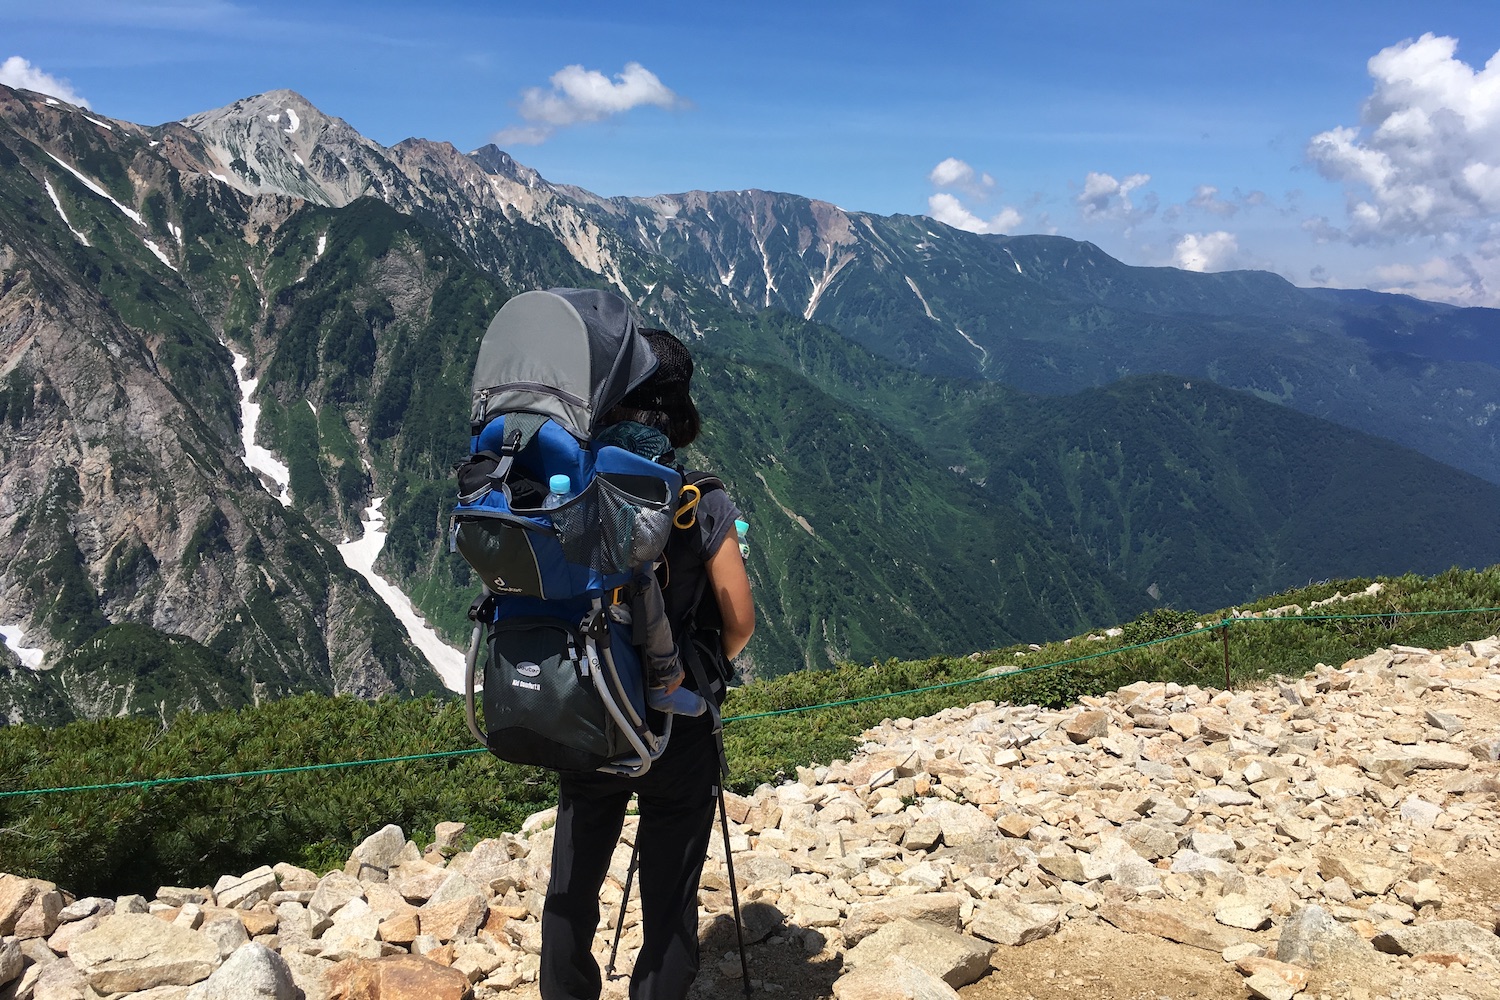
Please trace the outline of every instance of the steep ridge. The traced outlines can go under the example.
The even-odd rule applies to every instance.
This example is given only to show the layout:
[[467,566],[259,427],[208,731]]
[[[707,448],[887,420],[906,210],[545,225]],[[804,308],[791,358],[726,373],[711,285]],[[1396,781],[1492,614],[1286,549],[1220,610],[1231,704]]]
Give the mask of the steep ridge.
[[[1252,690],[1226,691],[1141,682],[1060,710],[982,702],[924,719],[890,719],[866,732],[858,753],[726,800],[725,838],[714,837],[698,897],[704,963],[693,995],[728,1000],[745,986],[804,997],[1012,997],[1018,984],[1039,1000],[1065,1000],[1082,985],[1104,999],[1160,994],[1164,983],[1188,984],[1196,995],[1442,998],[1490,996],[1500,963],[1491,893],[1500,876],[1495,800],[1500,781],[1500,636],[1440,651],[1399,646]],[[426,996],[535,998],[542,905],[551,869],[551,809],[531,816],[516,833],[472,843],[460,816],[412,839],[394,825],[370,835],[340,868],[321,874],[281,862],[222,876],[210,887],[161,887],[153,898],[88,896],[88,888],[0,875],[0,982],[21,997],[69,988],[129,997],[205,982],[207,991],[257,975],[320,997],[397,969]],[[638,896],[625,898],[635,821],[629,818],[601,892],[601,930],[621,924],[621,947],[604,995],[623,996],[641,931]],[[731,850],[752,981],[741,984],[725,847]],[[601,966],[610,957],[612,934],[593,941]]]
[[[0,158],[8,176],[0,212],[4,222],[1,361],[7,402],[0,494],[5,497],[0,544],[0,587],[9,616],[26,620],[28,641],[60,657],[31,693],[8,706],[30,705],[28,719],[145,711],[169,717],[182,708],[225,707],[305,689],[368,695],[435,690],[430,670],[399,634],[375,628],[331,639],[328,623],[389,614],[301,514],[281,507],[240,460],[239,406],[229,352],[220,344],[225,318],[259,306],[253,253],[235,223],[270,231],[284,218],[287,202],[251,203],[211,179],[183,175],[155,155],[148,132],[100,124],[69,109],[20,100],[7,90],[0,125]],[[141,643],[177,643],[176,635],[196,644],[193,656],[151,656]],[[105,628],[124,621],[147,627],[146,634]]]

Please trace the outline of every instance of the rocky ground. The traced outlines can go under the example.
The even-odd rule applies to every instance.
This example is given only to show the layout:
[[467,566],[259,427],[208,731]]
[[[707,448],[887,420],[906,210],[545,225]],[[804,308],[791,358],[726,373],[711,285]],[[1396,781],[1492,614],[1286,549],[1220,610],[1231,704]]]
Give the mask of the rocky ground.
[[[749,992],[860,1000],[898,997],[1039,1000],[1182,997],[1446,1000],[1500,997],[1500,827],[1500,637],[1438,652],[1400,647],[1259,689],[1231,693],[1142,682],[1062,711],[984,703],[874,728],[851,760],[800,772],[796,781],[729,798],[730,837],[749,947]],[[345,869],[321,876],[284,864],[221,878],[214,887],[160,889],[156,898],[76,899],[48,883],[0,874],[0,1000],[287,998],[533,997],[550,842],[549,815],[537,814],[515,835],[454,851],[462,826],[443,823],[426,855],[391,826],[357,848]],[[701,890],[704,967],[694,994],[724,1000],[743,993],[721,843],[715,844]],[[629,824],[604,893],[599,955],[607,956],[634,832]],[[638,901],[630,900],[611,997],[622,997],[638,933]]]

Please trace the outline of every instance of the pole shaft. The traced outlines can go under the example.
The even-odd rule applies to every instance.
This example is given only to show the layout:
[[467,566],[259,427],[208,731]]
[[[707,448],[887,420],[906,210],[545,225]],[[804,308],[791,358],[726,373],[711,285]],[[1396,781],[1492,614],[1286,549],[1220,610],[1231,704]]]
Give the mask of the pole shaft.
[[734,872],[725,798],[722,782],[718,789],[719,809],[726,861],[742,974],[742,986],[745,996],[749,997],[752,992],[742,926],[742,920]]
[[1229,624],[1227,619],[1222,623],[1221,636],[1222,643],[1225,686],[1226,691],[1233,689],[1232,681],[1230,671],[1230,657],[1228,639]]

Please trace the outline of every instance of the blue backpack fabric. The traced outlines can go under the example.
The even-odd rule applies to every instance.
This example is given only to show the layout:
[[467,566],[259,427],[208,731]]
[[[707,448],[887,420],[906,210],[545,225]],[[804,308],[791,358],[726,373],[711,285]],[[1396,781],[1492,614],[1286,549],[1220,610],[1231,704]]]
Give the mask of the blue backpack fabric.
[[[604,770],[624,774],[644,774],[670,738],[670,716],[653,728],[644,704],[644,682],[627,614],[631,589],[668,544],[682,481],[676,470],[593,439],[594,425],[654,368],[654,359],[617,296],[591,290],[555,290],[520,295],[503,306],[485,335],[475,376],[474,424],[469,457],[456,468],[458,498],[451,517],[450,546],[476,571],[485,588],[469,613],[475,624],[468,662],[466,699],[471,731],[492,753],[509,761],[564,771]],[[555,508],[543,508],[551,476],[568,475],[574,495]],[[482,727],[476,718],[474,690],[481,647],[486,647]],[[556,358],[575,364],[585,357],[595,373],[581,375]],[[591,381],[601,376],[614,382],[598,392]],[[623,364],[635,374],[616,379]]]

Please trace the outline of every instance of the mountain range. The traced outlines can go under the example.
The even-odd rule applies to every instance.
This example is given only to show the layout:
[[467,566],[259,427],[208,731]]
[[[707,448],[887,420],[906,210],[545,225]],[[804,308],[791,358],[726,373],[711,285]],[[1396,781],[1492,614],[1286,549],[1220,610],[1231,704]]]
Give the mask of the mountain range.
[[1127,619],[1157,604],[1218,607],[1312,578],[1430,570],[1498,562],[1500,314],[1372,293],[1300,289],[1265,273],[1202,274],[1125,266],[1089,244],[1044,236],[975,236],[922,217],[877,217],[794,195],[755,191],[607,198],[546,180],[493,146],[469,153],[419,138],[383,148],[290,91],[275,91],[158,127],[116,121],[35,93],[0,89],[0,623],[32,659],[0,646],[0,715],[15,723],[232,706],[307,690],[367,697],[437,693],[443,686],[392,611],[339,551],[383,514],[386,540],[376,565],[450,641],[461,641],[474,580],[445,546],[451,465],[467,448],[468,374],[485,323],[510,293],[539,286],[607,286],[694,343],[706,432],[690,458],[721,473],[752,524],[750,566],[761,624],[742,665],[752,675],[1047,640]]

